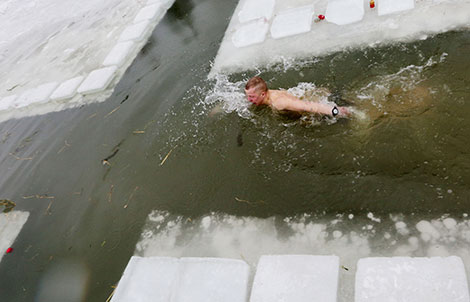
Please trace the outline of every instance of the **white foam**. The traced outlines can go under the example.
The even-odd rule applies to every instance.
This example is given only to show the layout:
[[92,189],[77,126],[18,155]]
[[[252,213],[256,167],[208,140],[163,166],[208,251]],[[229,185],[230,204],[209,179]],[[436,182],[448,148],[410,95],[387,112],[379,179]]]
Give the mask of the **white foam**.
[[245,302],[247,297],[249,274],[249,266],[244,262],[240,260],[217,258],[182,258],[180,262],[178,286],[175,292],[173,301],[178,302],[217,302],[221,301],[228,302]]
[[163,5],[160,3],[156,3],[142,8],[136,16],[134,20],[135,24],[139,23],[145,20],[154,20],[162,16],[163,15],[165,11]]
[[378,0],[377,7],[378,5],[378,14],[379,16],[386,15],[402,11],[414,9],[414,0]]
[[115,45],[115,47],[113,48],[105,59],[103,63],[104,66],[113,66],[111,65],[119,66],[123,65],[126,60],[130,55],[136,44],[132,41],[128,41],[126,42],[121,42]]
[[142,40],[149,29],[150,27],[150,21],[148,20],[144,20],[144,21],[128,26],[122,33],[119,38],[119,42],[124,42],[130,40]]
[[300,7],[291,9],[278,13],[274,19],[271,28],[270,32],[272,37],[276,39],[307,32],[311,31],[312,19],[314,13],[313,6],[309,5],[309,6]]
[[358,261],[355,285],[355,302],[384,302],[407,301],[427,301],[432,302],[463,301],[467,302],[470,301],[465,270],[461,259],[458,257],[454,257],[442,258],[438,257],[432,258],[418,258],[402,257],[380,258],[365,258]]
[[326,20],[332,23],[339,25],[344,25],[354,23],[359,21],[363,19],[364,15],[364,0],[329,0],[325,15]]
[[295,302],[336,302],[338,279],[339,258],[335,256],[292,255],[271,255],[269,256],[262,256],[259,260],[253,285],[250,302],[270,302],[274,301]]
[[58,101],[71,98],[75,95],[78,87],[82,82],[85,78],[83,76],[79,76],[68,80],[59,85],[59,86],[52,94],[50,98],[54,101]]
[[[0,262],[5,254],[6,249],[12,246],[16,238],[20,232],[23,226],[26,222],[29,216],[28,212],[17,211],[13,211],[8,213],[0,213]],[[15,253],[15,250],[13,246],[13,253]]]
[[232,41],[235,46],[240,48],[241,47],[245,47],[251,45],[260,43],[264,41],[269,27],[269,24],[264,21],[265,20],[260,19],[240,26],[232,37]]
[[179,260],[175,258],[157,257],[142,258],[133,256],[130,260],[125,270],[111,301],[116,302],[127,302],[132,301],[147,302],[166,302],[170,301],[171,297],[178,274],[179,266]]
[[0,99],[0,111],[9,109],[13,104],[16,99],[17,99],[17,95],[12,95],[10,96],[4,97]]
[[440,236],[440,234],[433,225],[429,222],[425,220],[422,220],[416,224],[416,228],[417,228],[419,232],[421,232],[423,240],[428,241],[431,239],[438,239]]
[[111,66],[92,71],[86,78],[82,84],[81,84],[77,90],[78,93],[85,94],[89,94],[97,92],[102,91],[107,88],[107,87],[112,80],[115,75],[117,68],[116,66]]
[[26,107],[33,104],[40,104],[44,103],[48,101],[50,96],[59,84],[56,82],[51,82],[39,86],[25,92],[18,97],[15,101],[13,105],[16,108],[21,108]]
[[245,0],[243,6],[242,10],[238,14],[238,20],[242,23],[262,18],[269,20],[272,16],[274,9],[275,4],[275,0]]

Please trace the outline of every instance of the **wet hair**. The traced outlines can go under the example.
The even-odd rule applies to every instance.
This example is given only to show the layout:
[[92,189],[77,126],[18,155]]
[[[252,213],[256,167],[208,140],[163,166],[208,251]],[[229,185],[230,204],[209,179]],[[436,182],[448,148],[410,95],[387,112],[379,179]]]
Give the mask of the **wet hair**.
[[255,87],[257,91],[266,92],[268,91],[268,88],[266,82],[260,77],[256,76],[254,77],[253,77],[249,80],[248,81],[245,86],[245,90],[251,89],[251,88]]

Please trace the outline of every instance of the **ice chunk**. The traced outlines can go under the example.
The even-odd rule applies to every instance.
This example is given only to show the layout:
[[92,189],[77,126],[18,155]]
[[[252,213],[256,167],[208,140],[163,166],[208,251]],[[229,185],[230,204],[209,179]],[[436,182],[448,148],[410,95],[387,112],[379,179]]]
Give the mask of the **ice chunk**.
[[13,106],[17,108],[22,108],[28,106],[32,104],[39,104],[44,103],[48,101],[50,96],[59,84],[56,82],[51,82],[39,86],[25,92],[18,97],[14,103]]
[[256,20],[258,21],[251,22],[241,26],[234,34],[232,37],[232,41],[235,46],[239,48],[263,42],[264,41],[269,27],[268,23],[263,20]]
[[284,37],[304,33],[310,31],[314,13],[313,6],[305,6],[287,10],[280,13],[274,18],[271,28],[270,32],[272,37],[276,39]]
[[429,222],[425,220],[422,220],[416,224],[416,227],[418,230],[422,235],[426,235],[426,234],[430,236],[434,239],[436,239],[440,238],[440,234],[433,225]]
[[0,100],[0,111],[5,110],[6,110],[11,107],[17,98],[17,95],[13,95],[5,97],[1,99]]
[[20,232],[23,226],[26,222],[29,216],[29,212],[15,211],[7,213],[0,213],[0,262],[6,251],[9,247],[11,247],[16,238]]
[[116,66],[111,66],[92,71],[86,78],[82,84],[81,84],[77,90],[77,92],[84,94],[88,94],[97,92],[105,90],[115,75],[117,68]]
[[413,9],[414,7],[414,0],[378,0],[378,15],[380,16],[390,14],[401,11]]
[[339,257],[335,256],[290,255],[273,255],[271,256],[262,256],[259,261],[253,285],[250,302],[270,302],[274,301],[295,302],[336,302],[338,282]]
[[325,15],[327,21],[334,23],[338,25],[344,25],[356,22],[362,20],[364,15],[364,0],[329,0],[328,3]]
[[50,98],[54,101],[58,101],[66,99],[71,98],[76,94],[76,91],[78,87],[82,82],[84,78],[83,76],[79,76],[77,77],[76,77],[66,81],[59,85],[59,86],[52,94]]
[[364,258],[359,260],[357,268],[355,288],[355,302],[382,302],[403,301],[418,302],[425,301],[432,302],[463,301],[467,302],[470,301],[468,290],[466,274],[462,260],[458,257],[453,256],[445,258],[438,257],[430,258],[393,257],[389,258]]
[[162,4],[161,3],[157,3],[155,4],[149,5],[142,8],[136,16],[134,20],[135,25],[136,24],[145,20],[149,20],[151,21],[155,20],[160,17],[165,13],[165,11]]
[[247,297],[249,274],[249,267],[244,261],[232,259],[214,258],[182,258],[180,261],[180,268],[178,288],[175,291],[175,302],[193,302],[197,301],[212,302],[217,302],[221,301],[228,302],[245,302]]
[[150,22],[149,20],[145,20],[141,22],[130,26],[129,26],[124,30],[120,36],[119,41],[120,42],[122,42],[130,40],[142,40],[150,27]]
[[179,260],[175,258],[159,257],[151,257],[145,258],[133,256],[129,262],[125,270],[111,301],[114,302],[127,302],[131,301],[148,302],[166,302],[171,301],[171,297],[177,279],[179,266]]
[[129,56],[132,51],[135,44],[133,41],[129,41],[125,42],[121,42],[115,45],[108,55],[105,59],[103,63],[104,66],[113,66],[111,65],[121,66]]
[[275,0],[246,0],[241,11],[238,14],[239,21],[242,23],[262,18],[269,20],[272,16],[274,9],[275,4]]

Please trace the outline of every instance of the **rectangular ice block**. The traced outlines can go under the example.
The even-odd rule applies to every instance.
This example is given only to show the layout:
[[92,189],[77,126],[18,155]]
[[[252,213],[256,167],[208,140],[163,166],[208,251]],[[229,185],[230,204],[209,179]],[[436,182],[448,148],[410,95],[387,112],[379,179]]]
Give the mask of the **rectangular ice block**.
[[13,95],[5,97],[4,97],[0,99],[0,111],[9,109],[14,103],[17,98],[17,95]]
[[268,256],[262,256],[259,260],[251,294],[250,302],[272,302],[276,301],[291,302],[336,302],[338,283],[339,258],[335,256],[292,255],[270,255]]
[[271,36],[275,39],[303,33],[310,32],[313,19],[314,9],[313,11],[313,6],[305,6],[301,7],[295,8],[281,12],[275,16],[274,20],[273,20],[270,32],[271,32]]
[[179,260],[175,258],[163,257],[147,257],[145,258],[133,256],[129,262],[125,270],[111,301],[114,302],[170,302],[172,294],[175,289],[174,287],[177,281],[179,264]]
[[78,87],[82,82],[84,78],[83,76],[80,76],[73,78],[66,81],[59,85],[59,86],[52,94],[50,98],[54,101],[58,101],[66,99],[71,98],[75,95]]
[[344,25],[353,23],[362,20],[364,15],[364,0],[329,0],[326,10],[325,16],[327,21],[339,25]]
[[378,0],[378,16],[390,14],[401,11],[413,9],[414,7],[414,0]]
[[51,82],[49,83],[43,84],[37,87],[27,91],[20,95],[14,102],[13,106],[17,108],[22,108],[28,106],[32,104],[39,104],[44,103],[48,101],[50,96],[59,84],[56,82]]
[[129,26],[124,30],[120,36],[119,41],[120,42],[122,42],[130,40],[136,40],[138,41],[143,39],[145,35],[145,33],[149,30],[150,26],[150,22],[149,20],[145,20],[143,21]]
[[275,0],[246,0],[241,10],[238,14],[239,21],[242,23],[262,18],[269,20],[272,16],[274,10],[275,4]]
[[165,11],[162,4],[161,3],[157,3],[155,4],[149,5],[142,8],[136,16],[134,20],[135,25],[136,24],[145,20],[148,20],[153,21],[162,16],[165,12]]
[[244,261],[232,259],[216,258],[181,258],[180,262],[179,281],[178,287],[175,293],[175,299],[171,302],[246,302],[247,297],[249,274],[249,267]]
[[86,78],[82,84],[81,84],[77,90],[78,93],[87,94],[93,93],[105,90],[114,77],[116,72],[117,68],[116,66],[111,66],[92,71]]
[[458,256],[445,257],[447,258],[435,257],[429,258],[391,257],[363,258],[358,261],[355,286],[355,302],[395,302],[399,301],[414,302],[469,302],[469,295],[465,270],[462,260]]
[[259,20],[242,25],[237,30],[232,37],[232,41],[234,45],[238,48],[244,47],[255,44],[260,43],[264,41],[270,24],[261,19]]
[[121,66],[129,56],[133,49],[135,44],[133,41],[128,41],[126,42],[121,42],[116,44],[105,59],[103,63],[104,66],[113,66],[111,65]]

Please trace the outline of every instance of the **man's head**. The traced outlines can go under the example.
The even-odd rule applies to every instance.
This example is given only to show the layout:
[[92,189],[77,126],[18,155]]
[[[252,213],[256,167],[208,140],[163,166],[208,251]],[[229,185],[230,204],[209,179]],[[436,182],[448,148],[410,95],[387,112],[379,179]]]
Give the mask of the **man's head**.
[[245,94],[248,101],[256,105],[261,105],[263,102],[265,98],[268,91],[268,89],[266,83],[262,78],[255,76],[248,81],[245,87]]

